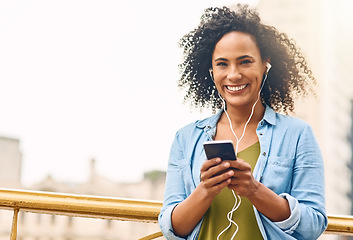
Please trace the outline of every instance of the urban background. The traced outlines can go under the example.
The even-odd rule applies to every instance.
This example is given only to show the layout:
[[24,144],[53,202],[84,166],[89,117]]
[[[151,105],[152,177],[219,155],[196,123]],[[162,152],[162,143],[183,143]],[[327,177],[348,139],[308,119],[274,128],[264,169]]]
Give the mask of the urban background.
[[[17,68],[23,59],[0,59],[0,72],[5,72],[11,67],[11,75],[1,75],[0,122],[8,131],[0,127],[0,187],[91,195],[158,200],[163,200],[164,183],[169,147],[176,130],[187,123],[208,115],[207,111],[200,113],[190,112],[187,106],[181,106],[182,96],[176,92],[177,66],[180,52],[169,62],[168,53],[181,51],[177,46],[178,39],[195,26],[202,11],[210,2],[198,2],[199,6],[188,7],[188,1],[178,1],[169,6],[164,2],[155,0],[145,2],[137,1],[128,7],[122,3],[109,10],[109,1],[96,3],[104,6],[96,11],[106,11],[110,14],[128,14],[143,17],[129,27],[138,29],[142,36],[134,35],[131,29],[104,29],[108,32],[118,32],[114,35],[102,35],[106,38],[113,36],[118,46],[110,51],[113,56],[118,55],[122,48],[129,48],[130,55],[121,62],[114,60],[109,67],[118,69],[109,77],[104,71],[97,73],[97,82],[80,84],[63,80],[67,75],[57,72],[53,79],[47,78],[43,82],[32,80],[23,85],[9,76],[20,76],[16,71],[34,74],[29,69]],[[260,0],[251,2],[259,11],[264,22],[275,26],[295,39],[306,57],[317,81],[316,96],[308,99],[298,99],[294,115],[310,123],[313,128],[321,148],[325,164],[326,205],[328,214],[353,215],[353,153],[353,80],[353,69],[349,64],[353,53],[352,4],[349,0],[330,1],[326,0]],[[156,224],[137,223],[36,214],[21,212],[19,222],[19,240],[135,239],[159,231]],[[21,134],[15,127],[23,130],[22,121],[32,125],[41,141],[46,162],[42,163],[31,156],[31,138]],[[85,6],[96,1],[79,1],[73,6],[64,1],[58,17],[65,20],[66,14],[73,14],[80,18],[81,11],[87,11]],[[0,30],[5,38],[16,31],[26,31],[25,27],[17,29],[10,29],[24,19],[15,16],[7,19],[0,16]],[[0,210],[0,239],[9,239],[11,220],[11,212]],[[5,7],[19,14],[35,17],[25,11],[31,8],[31,1],[14,1]],[[169,39],[174,45],[163,45],[159,33],[167,32],[169,28],[175,29]],[[69,95],[78,99],[83,98],[82,102],[73,99],[74,110],[66,111],[62,110]],[[83,17],[92,19],[90,32],[106,26],[95,26],[95,12],[91,12]],[[28,97],[23,99],[21,94],[35,94],[35,89],[47,92],[34,100]],[[60,27],[60,20],[46,29],[41,29],[50,35]],[[81,145],[78,137],[80,133],[91,140],[88,146]],[[61,41],[70,41],[83,30],[77,29],[78,33],[70,32]],[[91,69],[73,64],[62,67],[77,68],[92,74]],[[45,105],[47,95],[54,95],[59,101]],[[149,32],[144,31],[143,18],[147,21],[151,17]],[[325,235],[321,239],[349,239],[351,238]],[[45,9],[49,4],[42,1],[32,1]],[[86,155],[70,154],[76,149],[86,151]],[[104,96],[98,95],[96,91],[86,91],[87,87],[97,88]],[[50,141],[53,136],[61,137],[59,144]],[[66,131],[66,127],[74,127],[79,130],[74,133]],[[76,10],[71,13],[66,11],[64,3]],[[34,110],[27,104],[38,104],[41,108]],[[11,101],[20,101],[8,112]],[[40,134],[38,130],[42,125],[47,134]],[[47,20],[39,18],[31,24],[37,24]],[[65,178],[59,171],[74,174]],[[146,56],[140,53],[143,48],[149,49]],[[120,19],[125,25],[129,26],[129,19]],[[194,15],[188,23],[181,19]],[[233,1],[224,1],[227,6],[235,5]],[[110,172],[103,169],[104,164],[110,166]],[[87,76],[83,74],[75,76],[87,80]],[[39,119],[40,113],[45,112],[45,119]],[[63,61],[70,61],[70,51]],[[95,148],[101,141],[105,148]],[[9,125],[6,120],[17,123],[20,125]],[[50,48],[59,48],[49,44],[42,47]],[[10,88],[6,88],[12,81],[17,82]],[[116,125],[107,129],[108,125],[116,121]],[[64,88],[73,88],[72,92],[66,92]],[[104,135],[99,132],[109,131],[110,135]],[[22,56],[20,52],[14,52],[14,56]],[[106,101],[99,105],[99,98]],[[112,150],[103,155],[104,149]],[[20,40],[8,38],[8,42]],[[124,62],[129,68],[121,68]],[[32,47],[24,44],[23,49]],[[121,91],[128,92],[123,97]],[[116,100],[112,95],[121,97]],[[150,9],[159,9],[155,13]],[[82,51],[74,54],[86,54]],[[38,49],[33,49],[34,56]],[[91,58],[88,53],[84,58]],[[46,165],[53,165],[52,170]]]

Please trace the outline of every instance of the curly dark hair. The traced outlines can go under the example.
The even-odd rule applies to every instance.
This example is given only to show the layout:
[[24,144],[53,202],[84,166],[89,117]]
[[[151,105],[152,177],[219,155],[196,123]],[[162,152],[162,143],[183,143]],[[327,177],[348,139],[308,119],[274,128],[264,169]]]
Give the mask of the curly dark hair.
[[288,38],[286,34],[280,32],[274,27],[263,24],[256,10],[250,8],[246,5],[238,4],[234,11],[227,7],[219,8],[212,7],[205,10],[202,16],[198,27],[181,38],[179,43],[183,51],[184,57],[183,62],[179,65],[181,72],[181,77],[178,83],[179,87],[187,90],[183,101],[190,100],[192,106],[201,108],[206,107],[211,107],[214,112],[222,107],[222,103],[215,86],[209,74],[209,70],[212,66],[212,56],[216,43],[227,33],[234,31],[244,32],[253,36],[260,51],[262,61],[269,59],[272,67],[268,74],[268,81],[265,82],[261,95],[262,102],[268,105],[276,111],[291,112],[294,110],[294,92],[299,96],[305,96],[308,92],[312,90],[311,85],[316,83],[311,71],[308,67],[305,59],[300,50],[296,46],[294,41]]

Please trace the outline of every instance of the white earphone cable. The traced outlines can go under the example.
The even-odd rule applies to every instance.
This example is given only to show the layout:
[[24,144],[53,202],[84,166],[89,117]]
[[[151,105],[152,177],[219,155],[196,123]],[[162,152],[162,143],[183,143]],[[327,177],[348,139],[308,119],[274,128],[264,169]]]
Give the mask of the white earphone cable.
[[[218,92],[218,94],[221,99],[223,103],[223,109],[226,115],[229,122],[230,128],[237,141],[235,150],[236,156],[238,153],[238,147],[240,142],[243,138],[245,134],[246,128],[252,117],[254,112],[254,109],[256,105],[260,98],[260,95],[262,90],[268,74],[267,74],[266,74],[259,92],[258,95],[257,99],[253,105],[251,111],[250,115],[246,123],[245,123],[243,131],[241,136],[238,140],[238,138],[234,131],[229,115],[226,110],[226,105],[225,100],[221,96]],[[233,240],[239,229],[239,227],[235,221],[233,221],[232,216],[233,218],[233,213],[238,209],[241,203],[241,197],[235,194],[234,190],[231,190],[233,194],[235,201],[235,202],[232,209],[228,212],[227,217],[229,224],[217,237],[217,240],[219,240],[220,236],[230,228],[233,223],[236,227],[236,229],[234,233],[231,238],[231,240]],[[267,73],[268,73],[269,69],[268,67]]]

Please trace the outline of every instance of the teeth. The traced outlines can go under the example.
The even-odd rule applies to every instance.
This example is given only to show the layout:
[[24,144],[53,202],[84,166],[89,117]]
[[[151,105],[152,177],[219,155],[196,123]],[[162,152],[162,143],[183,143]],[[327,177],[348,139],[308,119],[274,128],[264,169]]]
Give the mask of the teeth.
[[244,85],[232,87],[233,86],[226,86],[227,89],[231,91],[239,91],[243,89],[247,86],[245,83]]

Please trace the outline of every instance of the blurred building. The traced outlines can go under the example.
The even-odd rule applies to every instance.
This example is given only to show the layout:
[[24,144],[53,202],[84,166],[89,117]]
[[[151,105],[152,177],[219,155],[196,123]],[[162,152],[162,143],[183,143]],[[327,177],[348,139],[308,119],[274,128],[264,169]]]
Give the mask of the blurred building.
[[16,188],[21,186],[21,178],[22,158],[22,154],[20,150],[20,141],[14,138],[2,137],[0,135],[0,187],[7,187]]
[[[159,224],[124,221],[74,217],[44,214],[39,214],[20,211],[18,226],[18,240],[124,240],[137,239],[159,231]],[[86,182],[80,183],[71,183],[59,182],[49,176],[42,181],[30,187],[31,190],[101,196],[138,199],[155,200],[162,200],[164,191],[165,172],[153,171],[145,173],[143,180],[138,182],[128,183],[117,183],[98,174],[95,165],[95,161],[93,158],[90,163],[90,175]],[[11,188],[24,189],[20,182],[21,180],[20,173],[22,160],[22,156],[19,145],[19,140],[10,138],[0,137],[0,187]],[[10,234],[13,211],[0,209],[0,240],[9,239]]]
[[353,16],[350,12],[353,8],[353,2],[349,0],[330,1],[326,0],[300,0],[296,1],[286,0],[260,0],[258,6],[259,13],[265,23],[274,26],[282,32],[287,33],[289,37],[294,39],[306,57],[318,84],[316,91],[317,97],[312,99],[298,100],[295,115],[307,121],[312,125],[322,151],[325,164],[326,204],[328,214],[351,214],[352,204],[351,192],[352,186],[352,169],[350,165],[352,154],[352,140],[351,136],[352,116],[351,112],[353,83],[352,79],[353,69],[350,65],[353,48],[351,44],[353,40]]

